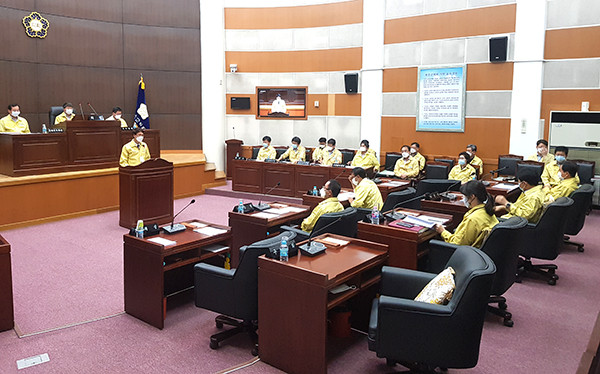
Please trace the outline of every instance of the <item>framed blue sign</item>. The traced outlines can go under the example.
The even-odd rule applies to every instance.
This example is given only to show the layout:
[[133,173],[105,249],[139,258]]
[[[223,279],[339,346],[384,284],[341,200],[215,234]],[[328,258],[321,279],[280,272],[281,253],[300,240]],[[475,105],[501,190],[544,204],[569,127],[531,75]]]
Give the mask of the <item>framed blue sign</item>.
[[418,75],[417,112],[416,131],[464,132],[465,95],[466,83],[466,67],[462,65],[460,66],[441,67],[429,68],[425,67],[419,68]]

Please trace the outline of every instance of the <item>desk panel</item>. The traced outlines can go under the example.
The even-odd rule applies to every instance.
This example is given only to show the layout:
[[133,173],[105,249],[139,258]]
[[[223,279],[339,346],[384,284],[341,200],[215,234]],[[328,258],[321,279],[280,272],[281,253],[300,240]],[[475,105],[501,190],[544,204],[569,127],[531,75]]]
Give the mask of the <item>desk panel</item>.
[[263,167],[264,163],[244,160],[232,160],[233,170],[232,190],[237,191],[259,193],[263,193]]
[[[296,188],[295,165],[285,164],[265,163],[265,165],[263,173],[263,188],[261,192],[265,193],[272,189],[271,194],[276,195],[294,197]],[[272,188],[279,183],[280,183],[278,187]]]
[[309,166],[295,165],[295,181],[296,179],[295,196],[298,197],[302,196],[312,190],[315,185],[319,190],[329,179],[329,168],[318,166]]

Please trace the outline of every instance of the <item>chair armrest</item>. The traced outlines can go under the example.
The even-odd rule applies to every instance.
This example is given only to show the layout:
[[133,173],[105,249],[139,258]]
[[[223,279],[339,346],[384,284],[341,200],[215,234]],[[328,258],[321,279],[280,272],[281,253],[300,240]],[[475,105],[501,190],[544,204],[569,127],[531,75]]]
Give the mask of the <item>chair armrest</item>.
[[387,296],[411,299],[414,299],[422,289],[426,286],[428,282],[436,276],[435,274],[400,268],[384,266],[382,269],[381,288],[381,294]]
[[296,243],[303,241],[308,239],[310,235],[311,234],[298,228],[285,225],[280,227],[281,231],[289,231],[293,232],[297,235],[295,239]]
[[444,270],[448,261],[458,246],[454,244],[450,244],[443,241],[434,239],[429,242],[429,262],[427,267],[427,271],[433,273],[437,274]]
[[227,269],[209,264],[203,263],[199,263],[194,266],[194,273],[198,274],[202,273],[206,277],[216,277],[228,279],[232,279],[235,273],[235,269]]
[[442,316],[451,314],[452,310],[449,305],[441,305],[415,301],[412,299],[399,298],[386,296],[381,296],[379,299],[379,311],[383,308],[396,311],[399,313],[403,313],[408,312],[412,313],[416,312]]

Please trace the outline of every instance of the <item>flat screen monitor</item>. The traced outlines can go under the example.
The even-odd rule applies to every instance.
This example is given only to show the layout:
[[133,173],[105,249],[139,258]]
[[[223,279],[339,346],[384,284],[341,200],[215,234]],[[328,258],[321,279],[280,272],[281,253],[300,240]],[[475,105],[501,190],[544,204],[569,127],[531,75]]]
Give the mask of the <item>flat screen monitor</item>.
[[257,114],[256,118],[267,119],[307,119],[306,109],[307,87],[257,87]]

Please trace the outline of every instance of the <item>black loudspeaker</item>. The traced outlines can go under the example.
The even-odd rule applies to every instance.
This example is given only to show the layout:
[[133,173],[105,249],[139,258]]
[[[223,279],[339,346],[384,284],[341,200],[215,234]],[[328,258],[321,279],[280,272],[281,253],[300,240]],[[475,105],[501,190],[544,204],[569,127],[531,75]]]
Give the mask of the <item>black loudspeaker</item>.
[[347,94],[352,94],[357,93],[358,87],[358,73],[348,73],[344,75],[345,85],[345,90]]
[[503,37],[489,38],[489,44],[490,62],[505,62],[507,59],[507,53],[508,37],[507,36]]
[[231,107],[231,109],[238,109],[242,110],[245,109],[250,109],[250,98],[248,97],[231,97],[230,101]]

